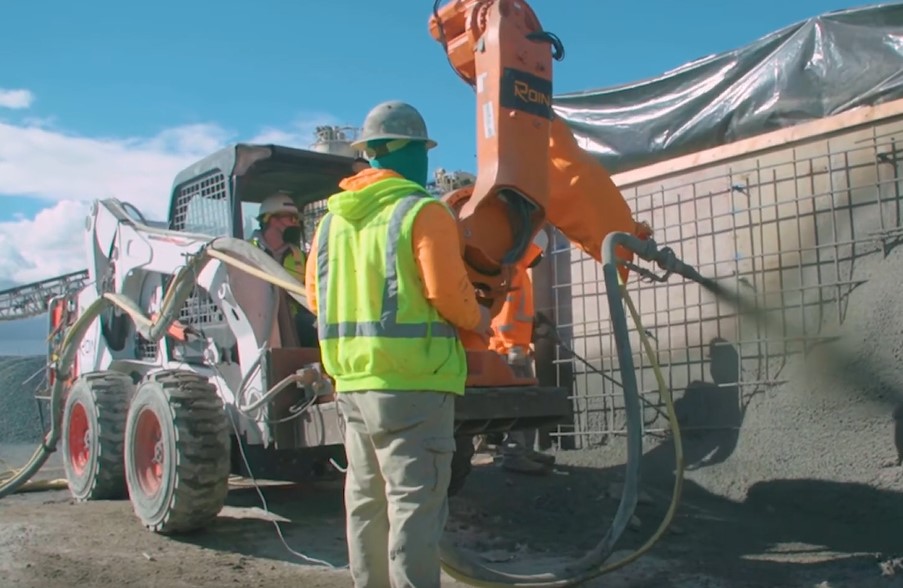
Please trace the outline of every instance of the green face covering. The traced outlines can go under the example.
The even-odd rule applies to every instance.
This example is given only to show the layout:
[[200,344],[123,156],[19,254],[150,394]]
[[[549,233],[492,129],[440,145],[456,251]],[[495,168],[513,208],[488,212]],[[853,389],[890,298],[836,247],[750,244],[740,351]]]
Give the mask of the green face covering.
[[[393,170],[409,180],[425,186],[427,182],[428,172],[428,155],[426,144],[422,142],[413,141],[398,150],[371,160],[370,163],[373,168]],[[386,143],[386,140],[370,141],[370,146],[376,147]]]

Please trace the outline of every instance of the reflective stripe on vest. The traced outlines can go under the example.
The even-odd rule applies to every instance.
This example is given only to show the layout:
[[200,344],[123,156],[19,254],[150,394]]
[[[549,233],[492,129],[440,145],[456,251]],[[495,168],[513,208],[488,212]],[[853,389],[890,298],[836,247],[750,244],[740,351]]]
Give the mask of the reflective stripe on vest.
[[[398,323],[398,285],[397,264],[398,244],[404,218],[422,197],[410,196],[400,200],[393,211],[388,226],[388,236],[386,246],[386,269],[380,321],[344,322],[333,324],[327,324],[327,313],[322,309],[317,315],[320,341],[345,337],[417,338],[438,337],[456,338],[457,330],[448,323],[439,322],[427,323]],[[327,213],[321,222],[317,248],[317,267],[319,280],[318,297],[320,305],[326,305],[329,267],[328,247],[332,213]]]
[[[519,292],[519,297],[516,298],[516,293],[509,293],[506,297],[506,303],[511,304],[515,302],[518,302],[513,321],[515,321],[532,324],[533,320],[531,316],[526,311],[526,307],[527,295],[523,292]],[[509,332],[515,329],[517,325],[513,322],[509,322],[501,325],[497,328],[501,332]]]

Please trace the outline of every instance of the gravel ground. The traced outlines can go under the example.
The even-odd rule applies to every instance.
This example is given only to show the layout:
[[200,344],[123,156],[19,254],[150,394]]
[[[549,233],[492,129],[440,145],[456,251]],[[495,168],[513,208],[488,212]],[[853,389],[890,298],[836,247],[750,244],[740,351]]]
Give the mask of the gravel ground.
[[[675,523],[649,553],[626,567],[587,585],[614,587],[711,588],[807,587],[814,588],[903,588],[903,468],[895,465],[893,410],[903,386],[903,374],[898,367],[903,356],[903,293],[895,276],[903,275],[903,254],[894,252],[885,262],[857,262],[857,274],[874,278],[853,294],[842,332],[849,360],[843,367],[821,351],[812,355],[807,365],[791,365],[781,374],[789,383],[754,396],[743,413],[740,431],[699,433],[686,436],[685,459],[690,466]],[[228,505],[214,526],[191,536],[164,538],[140,529],[127,501],[73,505],[64,491],[23,494],[0,499],[0,570],[6,586],[281,586],[291,582],[313,587],[351,586],[346,572],[308,567],[281,542],[255,491],[244,482],[233,488]],[[556,473],[543,479],[506,474],[483,455],[463,492],[452,501],[448,535],[460,547],[498,566],[526,572],[546,569],[586,550],[600,539],[618,503],[624,448],[611,445],[599,449],[560,453]],[[285,539],[292,548],[342,566],[345,562],[341,489],[334,485],[291,485],[265,488],[271,512],[281,521]],[[642,496],[634,519],[619,545],[614,561],[645,542],[661,522],[670,501],[674,464],[670,442],[645,447]],[[0,458],[21,464],[23,448],[9,444],[35,428],[34,403],[19,389],[18,402],[3,394],[0,410]],[[57,455],[41,475],[61,477]],[[846,380],[828,370],[839,366],[859,376]],[[22,368],[23,378],[35,370]],[[448,578],[445,586],[460,586]]]
[[[44,367],[46,361],[41,357],[22,357],[0,356],[0,443],[37,442],[41,437],[43,427],[38,404],[34,399],[34,394],[43,380],[42,375],[36,377],[26,384],[22,383]],[[46,408],[46,403],[42,403],[41,408]]]
[[[845,315],[841,328],[828,324],[822,333],[842,335],[839,342],[814,349],[805,360],[790,361],[777,377],[787,383],[757,393],[750,398],[742,417],[739,431],[718,433],[689,438],[688,461],[700,465],[688,477],[714,493],[739,500],[744,499],[754,484],[767,481],[808,479],[837,483],[865,484],[880,489],[903,490],[884,468],[896,462],[895,428],[903,426],[903,421],[893,419],[894,408],[903,402],[903,372],[899,369],[903,354],[903,295],[898,276],[903,275],[903,250],[894,250],[886,260],[873,256],[856,261],[854,277],[870,280],[854,291],[843,308]],[[706,460],[705,455],[717,446],[719,458]],[[896,515],[903,516],[903,505]]]
[[[318,587],[351,586],[347,573],[308,567],[282,544],[270,517],[278,519],[289,547],[338,566],[346,564],[340,487],[324,485],[295,485],[264,488],[271,515],[262,511],[257,493],[243,482],[232,490],[228,505],[212,528],[189,536],[164,538],[145,531],[137,524],[127,501],[72,504],[64,490],[16,495],[0,500],[0,569],[6,586],[51,587],[62,586],[282,586],[289,582]],[[717,588],[816,587],[882,588],[903,586],[903,548],[898,523],[886,514],[900,511],[900,495],[863,486],[803,480],[795,482],[779,481],[755,486],[743,503],[729,500],[688,482],[675,524],[650,553],[621,570],[587,585],[611,587]],[[587,548],[600,538],[617,503],[620,466],[599,468],[600,456],[581,451],[561,455],[557,473],[547,478],[524,478],[509,474],[489,464],[478,466],[463,493],[453,500],[448,532],[455,542],[501,568],[525,572],[541,570]],[[637,515],[612,560],[616,560],[647,540],[666,511],[670,490],[666,480],[647,477]],[[52,462],[43,475],[61,475]],[[443,586],[463,586],[447,578]]]

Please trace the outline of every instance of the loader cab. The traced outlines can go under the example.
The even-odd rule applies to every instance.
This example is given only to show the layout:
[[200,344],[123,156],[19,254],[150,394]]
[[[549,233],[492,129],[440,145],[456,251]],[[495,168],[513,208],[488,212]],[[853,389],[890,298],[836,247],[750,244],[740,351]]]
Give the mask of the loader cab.
[[290,192],[303,216],[304,238],[309,240],[322,212],[325,198],[339,190],[338,184],[341,179],[352,174],[353,157],[274,145],[236,144],[214,153],[179,173],[174,180],[171,196],[168,221],[170,229],[213,236],[230,236],[247,240],[257,227],[257,211],[262,200],[276,191],[283,190]]
[[[168,229],[213,237],[226,236],[248,240],[258,225],[257,217],[260,203],[272,193],[282,190],[290,192],[302,214],[303,222],[302,248],[310,239],[325,209],[325,198],[340,190],[338,182],[352,174],[353,157],[274,145],[236,144],[214,153],[179,173],[173,183],[168,220]],[[179,316],[180,321],[187,326],[203,332],[224,349],[237,349],[235,336],[231,333],[221,310],[215,306],[209,293],[197,290],[189,297]],[[301,346],[291,316],[287,314],[287,295],[283,292],[277,305],[278,347],[296,349]],[[259,285],[249,284],[239,275],[234,277],[233,292],[239,305],[256,316],[267,295],[258,293]],[[204,362],[204,343],[192,344],[172,345],[169,359],[187,362]]]

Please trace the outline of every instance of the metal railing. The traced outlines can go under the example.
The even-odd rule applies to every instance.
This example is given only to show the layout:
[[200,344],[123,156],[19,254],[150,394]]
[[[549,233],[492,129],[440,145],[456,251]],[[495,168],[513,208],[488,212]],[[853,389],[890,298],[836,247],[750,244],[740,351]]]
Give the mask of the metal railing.
[[47,313],[49,300],[53,297],[67,294],[81,289],[87,282],[89,276],[87,270],[78,271],[37,282],[6,289],[0,292],[0,320],[17,320]]

